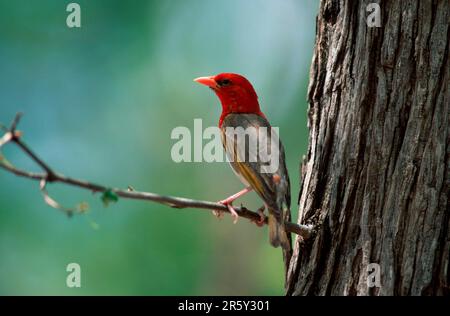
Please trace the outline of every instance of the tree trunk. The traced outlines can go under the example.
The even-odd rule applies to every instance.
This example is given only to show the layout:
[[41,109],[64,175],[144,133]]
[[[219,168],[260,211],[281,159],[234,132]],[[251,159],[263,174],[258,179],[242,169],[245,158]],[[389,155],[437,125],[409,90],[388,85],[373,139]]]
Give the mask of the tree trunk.
[[[302,165],[302,181],[299,200],[299,222],[316,224],[315,236],[305,242],[295,241],[294,255],[291,261],[287,285],[287,295],[445,295],[450,293],[449,253],[450,249],[449,180],[449,104],[450,100],[449,29],[450,1],[427,0],[377,1],[381,9],[381,27],[368,27],[367,20],[371,14],[367,6],[371,1],[322,0],[317,20],[316,43],[311,69],[308,95],[310,136],[308,153]],[[379,264],[380,284],[369,283],[377,268]]]

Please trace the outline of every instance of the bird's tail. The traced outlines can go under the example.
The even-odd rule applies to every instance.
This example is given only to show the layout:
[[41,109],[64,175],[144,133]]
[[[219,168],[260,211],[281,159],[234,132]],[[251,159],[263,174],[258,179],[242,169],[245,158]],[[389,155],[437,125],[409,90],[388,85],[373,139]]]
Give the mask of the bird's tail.
[[269,241],[273,247],[277,247],[281,246],[284,250],[291,250],[291,243],[287,233],[284,226],[284,220],[283,216],[278,217],[274,213],[269,210],[268,222],[269,230]]
[[285,287],[288,283],[288,272],[292,254],[291,238],[291,234],[286,232],[285,225],[285,221],[290,221],[290,212],[288,206],[284,204],[282,215],[281,213],[277,218],[276,214],[269,209],[268,223],[269,229],[269,239],[272,246],[277,247],[281,246],[282,248],[284,266],[285,278]]

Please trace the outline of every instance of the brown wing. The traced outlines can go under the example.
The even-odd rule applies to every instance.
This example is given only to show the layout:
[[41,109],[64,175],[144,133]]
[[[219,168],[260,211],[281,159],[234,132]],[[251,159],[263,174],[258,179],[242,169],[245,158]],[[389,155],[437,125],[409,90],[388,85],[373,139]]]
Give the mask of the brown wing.
[[[289,179],[285,163],[285,156],[283,146],[279,140],[277,135],[265,118],[254,114],[230,114],[225,117],[222,127],[222,142],[229,158],[232,168],[244,184],[251,186],[270,208],[280,214],[284,203],[289,210],[290,205],[290,188]],[[278,165],[276,169],[272,169],[265,162],[260,159],[260,148],[253,143],[259,138],[259,143],[266,141],[269,146],[276,146],[278,157]],[[244,133],[245,137],[239,137],[236,132],[237,127],[246,133]],[[260,131],[261,126],[266,128],[266,137]]]

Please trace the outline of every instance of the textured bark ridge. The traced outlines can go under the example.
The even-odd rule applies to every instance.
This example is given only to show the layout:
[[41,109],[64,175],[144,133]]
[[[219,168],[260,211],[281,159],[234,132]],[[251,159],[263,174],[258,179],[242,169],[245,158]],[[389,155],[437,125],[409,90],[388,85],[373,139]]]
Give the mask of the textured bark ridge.
[[[287,295],[450,295],[449,253],[450,249],[449,182],[449,107],[450,97],[449,32],[450,4],[449,0],[355,1],[323,0],[317,20],[316,43],[310,74],[310,84],[308,93],[310,138],[308,153],[302,165],[302,182],[300,194],[299,223],[317,224],[316,235],[304,243],[295,242],[294,256],[291,261],[287,287]],[[368,27],[367,18],[370,14],[366,9],[369,2],[378,2],[381,8],[381,27]],[[380,265],[381,286],[368,287],[368,266],[372,262]]]

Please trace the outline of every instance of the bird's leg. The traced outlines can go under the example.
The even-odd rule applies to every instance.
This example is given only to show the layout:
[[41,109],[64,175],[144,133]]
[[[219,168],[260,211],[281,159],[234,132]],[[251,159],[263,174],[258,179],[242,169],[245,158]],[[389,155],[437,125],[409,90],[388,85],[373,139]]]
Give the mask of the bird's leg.
[[252,189],[251,187],[247,187],[242,190],[236,193],[225,199],[218,202],[218,203],[226,205],[231,204],[233,201],[249,192],[253,190]]
[[[233,218],[233,223],[237,223],[238,218],[239,216],[235,210],[232,206],[233,201],[234,201],[238,198],[246,194],[251,191],[252,191],[252,187],[247,187],[242,190],[221,201],[217,202],[226,206],[230,212],[230,213]],[[213,210],[213,214],[220,219],[223,215],[223,211],[217,210]]]

